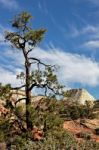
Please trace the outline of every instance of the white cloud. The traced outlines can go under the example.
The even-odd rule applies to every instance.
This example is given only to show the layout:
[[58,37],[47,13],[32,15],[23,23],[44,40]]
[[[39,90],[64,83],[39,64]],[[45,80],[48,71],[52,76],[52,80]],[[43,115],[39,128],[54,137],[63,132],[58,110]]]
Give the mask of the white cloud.
[[99,48],[99,40],[92,40],[87,42],[86,42],[82,45],[89,48],[96,48],[94,49]]
[[4,38],[1,32],[0,34],[0,43],[4,41]]
[[99,27],[96,27],[91,25],[87,25],[86,27],[82,29],[82,34],[91,33],[96,33],[98,31],[99,33]]
[[5,7],[9,9],[18,9],[19,7],[19,6],[16,0],[0,0],[0,3]]
[[94,48],[93,49],[99,48],[99,27],[97,26],[90,25],[86,25],[86,26],[80,29],[76,28],[75,26],[71,26],[70,28],[71,30],[69,35],[71,35],[69,36],[74,38],[77,37],[84,37],[85,41],[86,40],[82,45],[81,43],[80,47],[90,48]]
[[23,65],[24,59],[23,54],[22,56],[21,50],[13,49],[5,49],[3,53],[4,54],[0,54],[5,56],[3,57],[9,57],[7,58],[12,59],[11,63],[15,66],[16,65],[20,66]]
[[52,49],[54,50],[47,51],[40,49],[36,49],[33,53],[34,56],[38,57],[40,53],[40,58],[48,63],[56,64],[60,66],[60,69],[58,73],[61,81],[62,80],[63,80],[65,84],[65,82],[77,82],[83,84],[92,85],[97,85],[99,82],[99,64],[96,62],[95,62],[89,58],[88,58],[84,56],[76,55],[78,54],[67,53],[57,49]]
[[79,29],[75,26],[70,26],[70,36],[75,37],[85,35],[87,35],[94,38],[99,37],[99,27],[97,26],[90,25],[86,25],[86,26]]
[[95,86],[99,84],[99,64],[91,59],[91,58],[86,57],[82,55],[75,54],[63,52],[62,50],[58,49],[52,49],[48,51],[47,51],[39,48],[34,51],[33,50],[33,55],[40,58],[46,62],[48,63],[55,64],[59,65],[60,67],[59,71],[58,72],[59,80],[63,82],[64,84],[67,83],[80,83],[84,85]]
[[[35,57],[39,58],[43,61],[48,64],[55,64],[61,67],[59,69],[57,72],[58,77],[60,82],[67,86],[71,84],[72,83],[79,83],[83,85],[94,86],[95,86],[99,85],[99,63],[95,61],[94,61],[90,58],[87,57],[83,55],[81,55],[70,53],[65,52],[59,49],[54,48],[47,50],[46,50],[39,48],[35,48],[35,49],[32,53],[33,57]],[[17,73],[19,69],[18,67],[15,67],[15,74],[10,71],[3,69],[5,68],[0,69],[0,81],[8,82],[9,81],[10,83],[17,84],[17,80],[15,78],[16,71]],[[22,54],[21,56],[19,51],[19,54],[13,54],[12,52],[8,52],[5,54],[9,56],[8,57],[10,56],[11,59],[11,56],[14,60],[13,64],[10,65],[21,64],[22,64],[23,59]],[[9,55],[7,54],[9,53]],[[11,66],[10,67],[11,70]]]
[[4,28],[0,23],[0,44],[4,42],[4,34],[3,36],[4,32]]
[[5,42],[5,32],[7,31],[11,32],[14,31],[10,28],[6,27],[1,24],[0,25],[0,45],[7,45],[5,46],[9,45],[9,42]]
[[1,67],[0,68],[0,83],[6,84],[9,83],[13,85],[11,86],[15,86],[20,85],[20,84],[19,80],[16,80],[16,74],[8,70]]

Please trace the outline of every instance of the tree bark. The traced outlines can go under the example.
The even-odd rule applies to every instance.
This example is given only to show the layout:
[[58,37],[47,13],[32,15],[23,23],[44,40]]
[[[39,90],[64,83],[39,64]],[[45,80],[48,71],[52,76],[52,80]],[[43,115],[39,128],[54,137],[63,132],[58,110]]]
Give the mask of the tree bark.
[[30,88],[30,78],[29,80],[30,74],[30,66],[28,60],[28,58],[27,58],[25,63],[26,73],[26,85],[25,89],[26,97],[26,118],[27,130],[31,130],[32,129],[32,125],[30,112],[31,100],[31,91],[29,90]]

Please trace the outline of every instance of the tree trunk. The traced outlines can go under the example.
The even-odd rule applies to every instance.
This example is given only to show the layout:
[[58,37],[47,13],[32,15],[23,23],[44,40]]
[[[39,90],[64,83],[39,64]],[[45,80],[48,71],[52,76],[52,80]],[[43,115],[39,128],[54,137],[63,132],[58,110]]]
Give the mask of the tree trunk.
[[30,111],[31,101],[31,97],[30,84],[30,78],[29,80],[30,74],[30,68],[28,60],[27,59],[25,64],[26,70],[26,86],[25,90],[26,96],[26,118],[27,130],[31,130],[32,129],[32,125]]

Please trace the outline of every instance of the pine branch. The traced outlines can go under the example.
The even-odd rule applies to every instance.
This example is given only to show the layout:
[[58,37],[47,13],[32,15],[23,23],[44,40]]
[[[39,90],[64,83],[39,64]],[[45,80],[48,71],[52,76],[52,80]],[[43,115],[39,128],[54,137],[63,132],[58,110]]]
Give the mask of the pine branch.
[[15,103],[15,107],[17,103],[27,98],[24,98],[26,97],[18,99]]
[[27,85],[23,85],[19,87],[12,87],[11,90],[18,90],[26,86]]

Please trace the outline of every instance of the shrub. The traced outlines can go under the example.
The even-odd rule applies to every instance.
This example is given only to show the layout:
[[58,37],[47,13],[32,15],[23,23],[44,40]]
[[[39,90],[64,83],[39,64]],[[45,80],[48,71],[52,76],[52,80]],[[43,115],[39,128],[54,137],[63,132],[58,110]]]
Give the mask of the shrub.
[[91,137],[90,133],[85,132],[81,132],[75,135],[79,138],[84,138],[86,140],[90,140],[91,138]]
[[94,118],[93,109],[93,107],[89,107],[91,106],[87,104],[85,105],[80,105],[76,103],[72,102],[73,103],[68,103],[64,101],[60,102],[60,104],[62,106],[59,106],[60,110],[59,108],[60,112],[59,110],[60,116],[62,116],[65,120],[72,119],[73,120],[81,118]]

